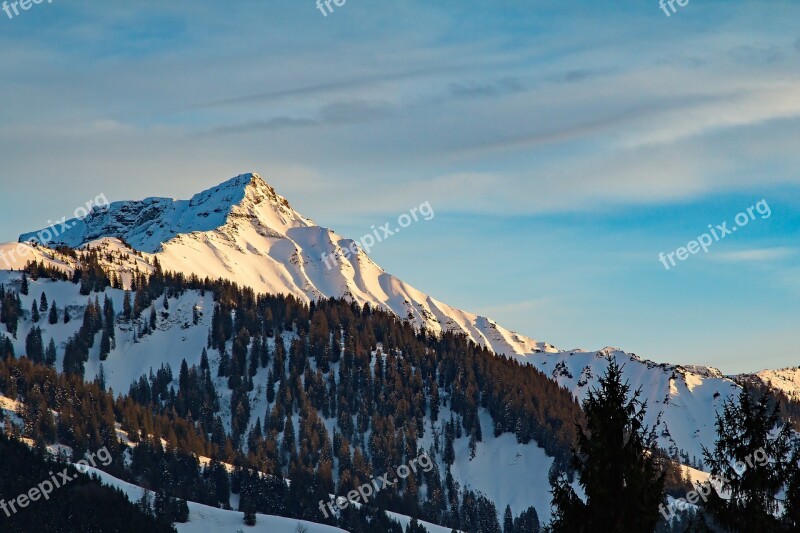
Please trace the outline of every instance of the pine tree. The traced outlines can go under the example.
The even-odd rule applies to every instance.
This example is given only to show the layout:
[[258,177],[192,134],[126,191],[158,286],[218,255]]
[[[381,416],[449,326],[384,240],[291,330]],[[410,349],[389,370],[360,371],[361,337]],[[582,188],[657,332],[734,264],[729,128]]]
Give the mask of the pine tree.
[[513,517],[511,509],[508,504],[504,512],[503,529],[503,533],[515,533],[514,526]]
[[223,347],[220,357],[220,360],[218,370],[218,376],[223,377],[227,376],[229,372],[230,360],[226,349]]
[[409,523],[407,527],[403,533],[427,533],[428,529],[419,523],[415,517]]
[[110,339],[115,340],[115,321],[116,317],[113,305],[113,301],[110,297],[106,296],[104,301],[103,314],[103,325],[105,329],[108,333]]
[[65,324],[69,323],[71,319],[69,313],[68,309],[65,305],[64,312],[64,324]]
[[201,361],[200,366],[201,370],[206,371],[206,372],[211,370],[210,369],[207,351],[205,347],[204,347],[201,354]]
[[470,436],[469,442],[468,446],[470,454],[470,460],[474,459],[476,455],[477,443],[476,437],[476,433],[472,432]]
[[132,312],[131,301],[130,291],[125,291],[123,302],[123,316],[125,320],[130,320],[132,316]]
[[3,296],[1,301],[0,299],[0,322],[6,323],[6,328],[15,340],[17,337],[17,333],[19,320],[19,316],[21,311],[21,302],[19,296],[19,294],[3,291]]
[[53,301],[51,306],[50,307],[49,315],[48,320],[49,324],[54,325],[58,323],[58,311],[57,306],[55,301]]
[[21,284],[20,293],[23,295],[28,295],[29,293],[29,284],[26,272],[23,272]]
[[621,370],[613,360],[596,388],[591,390],[583,404],[586,419],[585,424],[577,423],[577,448],[572,451],[572,465],[577,473],[579,482],[586,496],[585,502],[578,497],[565,475],[559,477],[553,487],[554,521],[550,524],[554,532],[589,532],[600,531],[637,533],[652,532],[659,518],[659,505],[664,497],[663,487],[665,473],[650,450],[654,448],[654,435],[643,424],[647,404],[640,401],[641,389],[635,391],[629,399],[629,383],[623,383]]
[[268,370],[268,375],[266,389],[266,396],[268,404],[271,404],[275,399],[275,383],[274,374],[272,369]]
[[32,302],[31,313],[32,323],[38,323],[40,319],[40,315],[39,313],[38,306],[35,300]]
[[45,358],[41,329],[38,327],[33,327],[30,331],[26,338],[26,354],[29,359],[35,363],[42,364]]
[[[774,531],[779,529],[778,521],[775,517],[778,507],[777,497],[788,480],[786,460],[792,450],[792,431],[789,425],[780,423],[780,404],[770,405],[770,400],[766,395],[757,400],[746,388],[741,391],[737,401],[731,399],[724,402],[722,414],[716,414],[717,443],[713,452],[703,446],[703,456],[718,487],[708,488],[709,496],[704,508],[720,526],[737,531]],[[731,494],[729,499],[721,498],[716,492],[721,489]]]
[[100,363],[96,380],[97,385],[101,390],[105,390],[106,386],[106,378],[103,364]]
[[48,310],[48,301],[45,293],[43,291],[40,298],[40,309],[39,309],[42,313]]
[[153,505],[154,516],[162,523],[171,523],[171,517],[169,497],[164,490],[157,490],[155,493]]
[[784,518],[785,526],[792,531],[800,531],[800,440],[795,445],[795,450],[787,468],[790,473],[789,476],[785,498],[785,509]]
[[45,364],[52,367],[56,364],[57,354],[55,342],[53,338],[51,338],[45,353]]
[[255,526],[257,522],[257,518],[255,513],[252,509],[248,508],[243,514],[243,520],[245,525],[250,527]]
[[15,355],[14,347],[12,342],[9,338],[4,335],[0,335],[0,360],[6,361],[8,359],[14,359]]
[[111,350],[111,339],[108,333],[108,329],[104,329],[101,338],[99,359],[102,361],[106,360]]
[[190,514],[187,502],[183,499],[173,499],[174,503],[173,512],[173,518],[175,522],[180,523],[185,523],[189,521],[189,514]]
[[290,454],[294,454],[295,450],[295,436],[294,425],[291,416],[287,416],[284,428],[283,435],[283,449],[286,453]]
[[144,489],[141,497],[136,504],[138,509],[143,513],[149,515],[153,514],[152,510],[151,499],[147,490],[148,489]]
[[538,515],[535,508],[532,506],[520,514],[521,515],[514,520],[514,531],[517,533],[540,533],[541,530]]

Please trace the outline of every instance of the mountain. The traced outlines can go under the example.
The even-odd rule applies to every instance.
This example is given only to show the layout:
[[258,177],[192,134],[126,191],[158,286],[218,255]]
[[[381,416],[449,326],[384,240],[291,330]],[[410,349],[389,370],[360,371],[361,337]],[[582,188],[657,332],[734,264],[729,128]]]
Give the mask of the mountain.
[[[115,202],[91,212],[85,219],[67,221],[69,229],[49,228],[48,233],[58,235],[50,242],[40,240],[43,230],[22,234],[18,241],[77,248],[92,247],[115,259],[102,265],[118,272],[128,284],[133,270],[152,271],[156,259],[165,270],[214,279],[229,279],[258,292],[290,294],[306,302],[319,298],[336,297],[381,308],[436,333],[444,331],[462,332],[477,343],[499,353],[532,364],[582,400],[613,357],[634,389],[641,387],[650,407],[646,422],[657,429],[661,447],[681,453],[692,462],[700,459],[703,445],[713,444],[715,413],[724,400],[737,396],[739,385],[716,370],[700,366],[658,364],[614,348],[605,348],[598,351],[564,350],[505,329],[490,318],[460,310],[439,301],[384,271],[362,251],[345,259],[343,251],[355,243],[299,214],[293,207],[255,172],[235,177],[188,200],[150,198],[140,201]],[[25,258],[34,257],[67,268],[70,259],[38,245]],[[339,262],[329,269],[322,257],[339,257]],[[16,268],[22,268],[27,259],[17,261]]]
[[[702,446],[713,446],[715,416],[724,401],[737,397],[739,385],[718,370],[700,366],[659,364],[609,346],[598,350],[562,350],[505,329],[491,319],[448,306],[384,271],[363,252],[343,254],[354,242],[302,216],[257,174],[243,174],[185,200],[159,198],[113,203],[94,210],[84,219],[21,235],[19,242],[0,245],[0,263],[18,271],[0,271],[0,284],[19,298],[9,304],[19,316],[18,328],[8,340],[17,354],[27,353],[31,336],[41,335],[44,345],[52,338],[57,348],[56,369],[64,368],[66,354],[92,314],[92,298],[107,299],[116,311],[123,309],[127,289],[144,274],[179,272],[187,279],[229,280],[256,293],[291,295],[305,304],[338,297],[358,309],[370,305],[433,333],[462,333],[479,345],[540,372],[561,387],[553,396],[583,400],[612,360],[618,364],[633,390],[640,388],[649,407],[645,423],[657,430],[659,446],[686,465],[700,466]],[[100,341],[89,345],[83,365],[86,380],[100,378],[117,393],[128,391],[132,383],[168,367],[175,379],[161,385],[179,391],[178,369],[186,362],[190,368],[202,366],[201,354],[206,348],[225,432],[249,435],[277,407],[276,399],[269,400],[270,373],[261,365],[241,382],[232,381],[222,369],[231,353],[252,350],[257,343],[230,330],[217,340],[222,315],[241,326],[238,310],[220,308],[217,294],[195,288],[163,289],[138,307],[142,316],[114,321],[114,343],[101,355]],[[486,397],[509,386],[504,382],[482,382],[482,389],[458,389],[477,368],[441,375],[441,358],[420,365],[439,375],[439,388],[456,387],[448,396],[442,391],[440,413],[421,416],[416,431],[420,431],[419,449],[440,449],[440,440],[452,430],[447,421],[465,417],[464,427],[471,423],[473,434],[451,434],[452,453],[449,461],[439,460],[439,468],[450,473],[457,487],[479,490],[502,511],[508,504],[515,516],[532,505],[544,521],[550,514],[548,472],[554,465],[552,435],[537,433],[532,441],[526,427],[550,416],[536,412],[536,397],[528,407],[538,420],[509,422],[491,411]],[[404,353],[397,336],[387,345],[363,339],[369,351],[363,368],[372,369],[390,353],[402,360],[418,360],[420,354]],[[116,287],[83,285],[87,278],[86,255],[122,282]],[[30,310],[41,301],[43,295],[74,319],[35,322]],[[30,260],[65,273],[63,282],[42,278],[23,281],[20,271]],[[797,376],[793,370],[759,373],[759,379],[783,391]],[[342,382],[341,363],[332,364],[321,388],[334,396]],[[284,345],[297,354],[297,341],[308,334],[289,327],[280,334]],[[324,425],[332,435],[342,430],[342,421],[334,416],[324,419]],[[274,354],[278,341],[266,330],[259,341]],[[243,394],[248,398],[243,421],[233,421]],[[467,398],[482,403],[466,417],[462,411]],[[363,433],[356,432],[353,445],[371,449]],[[568,427],[575,420],[564,417],[554,424]],[[423,388],[433,402],[432,383],[425,383]],[[330,269],[322,257],[338,257]],[[293,424],[302,426],[302,415],[295,414]],[[360,423],[369,427],[369,417],[359,415]],[[319,372],[322,364],[314,361],[312,370]],[[296,376],[305,383],[313,374]],[[380,405],[381,416],[391,415]]]
[[[94,210],[84,219],[66,221],[66,231],[59,226],[20,235],[19,241],[72,247],[93,246],[100,240],[118,248],[117,240],[140,252],[151,264],[156,257],[164,269],[202,277],[230,279],[259,292],[290,294],[304,301],[328,297],[347,298],[361,305],[366,303],[389,311],[433,332],[462,331],[476,342],[500,354],[515,355],[556,351],[551,345],[528,338],[503,328],[492,319],[456,309],[433,298],[384,271],[361,249],[357,255],[343,253],[355,243],[305,218],[257,174],[250,173],[237,176],[188,200],[153,198],[132,202],[116,202]],[[332,269],[327,267],[324,258],[338,258]],[[41,242],[40,235],[56,234],[54,240]]]

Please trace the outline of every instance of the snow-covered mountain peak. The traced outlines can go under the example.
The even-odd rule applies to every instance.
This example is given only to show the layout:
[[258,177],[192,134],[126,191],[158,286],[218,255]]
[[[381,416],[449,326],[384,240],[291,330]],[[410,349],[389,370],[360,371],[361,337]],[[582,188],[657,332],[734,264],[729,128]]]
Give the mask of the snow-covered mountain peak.
[[210,205],[221,207],[229,206],[233,209],[256,205],[266,202],[270,206],[286,215],[296,215],[286,198],[278,195],[274,188],[267,183],[258,173],[251,172],[249,173],[241,174],[226,181],[217,186],[194,195],[189,202],[191,206]]
[[[259,228],[261,234],[284,235],[290,228],[314,226],[313,222],[293,210],[287,200],[280,195],[255,172],[239,175],[217,186],[196,194],[189,200],[178,200],[156,197],[152,197],[137,201],[114,202],[106,206],[96,207],[86,218],[69,220],[63,226],[57,226],[21,235],[20,242],[34,241],[47,245],[63,244],[76,248],[103,237],[115,237],[127,243],[136,250],[151,253],[161,251],[166,243],[180,235],[219,230],[230,235],[235,233],[243,218]],[[41,235],[54,236],[45,240]]]
[[280,195],[257,173],[246,173],[238,176],[214,188],[194,196],[192,201],[199,201],[203,195],[209,195],[211,200],[231,205],[229,215],[236,217],[242,217],[256,219],[273,230],[282,233],[293,227],[309,227],[315,225],[313,221],[304,217],[294,210],[286,198]]
[[[369,304],[393,313],[433,332],[451,331],[464,333],[476,342],[498,353],[513,356],[557,351],[552,345],[534,340],[503,328],[493,320],[451,307],[412,287],[383,270],[352,240],[342,237],[302,216],[257,173],[251,172],[234,177],[187,200],[149,198],[139,201],[116,202],[95,210],[85,219],[68,221],[66,231],[51,231],[55,239],[43,239],[38,232],[23,234],[19,241],[34,241],[46,246],[26,246],[26,255],[18,254],[13,268],[22,268],[29,259],[37,258],[65,269],[69,268],[67,259],[59,257],[53,247],[61,243],[73,248],[91,246],[112,254],[117,260],[104,266],[115,271],[126,281],[134,269],[145,270],[157,260],[164,269],[205,278],[225,278],[260,292],[290,294],[304,301],[330,297],[347,299],[360,305]],[[129,246],[140,253],[129,256],[125,251]]]

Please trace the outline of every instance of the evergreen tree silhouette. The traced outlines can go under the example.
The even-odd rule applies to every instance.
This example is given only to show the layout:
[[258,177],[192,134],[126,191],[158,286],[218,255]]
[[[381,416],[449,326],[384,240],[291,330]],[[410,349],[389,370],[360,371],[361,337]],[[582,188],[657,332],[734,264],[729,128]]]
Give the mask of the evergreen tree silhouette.
[[[716,414],[717,443],[713,452],[703,447],[704,458],[717,485],[711,492],[704,509],[720,526],[736,531],[780,531],[780,524],[775,515],[778,510],[777,496],[788,481],[789,466],[787,460],[791,451],[791,427],[779,422],[780,405],[775,401],[773,406],[766,395],[756,400],[746,388],[741,391],[738,401],[728,400],[724,403],[722,414]],[[718,493],[720,489],[730,494],[729,499],[721,498]]]
[[651,451],[654,447],[655,436],[643,423],[647,404],[639,400],[641,388],[629,396],[629,384],[622,381],[622,369],[612,360],[596,389],[591,389],[583,404],[586,419],[585,424],[577,423],[577,449],[573,449],[571,462],[586,497],[585,503],[575,492],[564,474],[556,479],[552,489],[554,516],[551,526],[554,532],[580,532],[651,533],[659,519],[659,504],[663,501],[665,470]]

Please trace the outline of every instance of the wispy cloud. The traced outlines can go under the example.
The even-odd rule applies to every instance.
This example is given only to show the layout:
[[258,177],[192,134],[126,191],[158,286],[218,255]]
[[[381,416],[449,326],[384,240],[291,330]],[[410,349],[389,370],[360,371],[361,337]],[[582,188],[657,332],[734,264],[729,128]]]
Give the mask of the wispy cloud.
[[797,250],[792,248],[784,247],[777,247],[773,248],[761,248],[741,250],[729,252],[716,252],[708,256],[711,260],[723,262],[739,263],[740,262],[772,262],[790,258],[796,254]]

